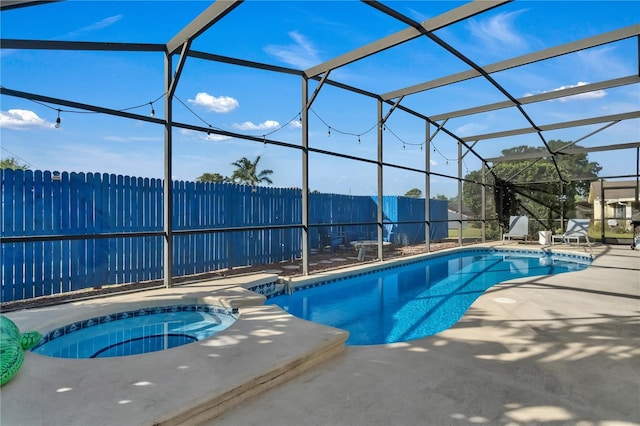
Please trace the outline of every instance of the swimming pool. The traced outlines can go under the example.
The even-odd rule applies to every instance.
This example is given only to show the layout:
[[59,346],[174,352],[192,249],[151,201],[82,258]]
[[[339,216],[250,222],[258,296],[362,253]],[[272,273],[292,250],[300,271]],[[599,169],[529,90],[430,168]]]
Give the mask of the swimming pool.
[[267,299],[266,304],[276,304],[291,314],[304,319],[347,330],[351,333],[346,345],[368,345],[407,341],[435,334],[453,326],[480,295],[486,290],[497,283],[516,278],[564,273],[586,269],[590,264],[592,257],[553,253],[542,251],[486,249],[462,250],[431,257],[426,260],[314,285],[309,288],[297,289],[290,295],[281,295]]
[[137,309],[79,321],[51,331],[45,334],[37,346],[31,351],[46,356],[65,358],[95,358],[128,356],[168,349],[201,340],[225,329],[235,322],[236,318],[229,310],[215,305],[176,305]]

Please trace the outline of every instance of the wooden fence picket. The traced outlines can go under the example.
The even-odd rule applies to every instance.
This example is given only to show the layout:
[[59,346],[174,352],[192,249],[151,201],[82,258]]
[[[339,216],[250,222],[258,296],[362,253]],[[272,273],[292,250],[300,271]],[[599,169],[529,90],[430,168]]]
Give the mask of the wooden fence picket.
[[[0,298],[5,302],[98,286],[161,279],[163,275],[163,236],[128,236],[101,237],[110,234],[152,232],[163,232],[163,180],[109,174],[27,171],[3,169],[0,173],[2,186],[2,237],[37,237],[56,236],[60,238],[22,242],[2,242],[2,286]],[[212,230],[208,232],[174,234],[173,275],[195,274],[246,265],[265,264],[301,257],[302,253],[301,236],[302,207],[300,189],[257,187],[223,183],[172,182],[173,196],[173,229],[183,231]],[[333,233],[342,229],[334,224],[356,222],[375,222],[377,217],[377,199],[373,197],[314,193],[309,195],[310,233],[310,247],[319,245],[318,225],[323,224]],[[409,200],[385,197],[384,211],[391,221],[422,220],[425,200]],[[359,238],[375,233],[375,225],[354,225],[348,227],[351,234]],[[408,234],[420,234],[422,224],[405,226]],[[235,227],[256,227],[255,229],[219,232],[214,230]],[[277,229],[259,229],[270,225],[285,226]],[[407,217],[399,217],[399,210]]]

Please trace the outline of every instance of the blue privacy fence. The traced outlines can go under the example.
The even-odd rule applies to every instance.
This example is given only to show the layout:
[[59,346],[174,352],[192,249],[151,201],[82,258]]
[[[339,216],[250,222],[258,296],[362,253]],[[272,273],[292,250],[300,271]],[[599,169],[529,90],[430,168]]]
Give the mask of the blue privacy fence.
[[[15,171],[3,168],[1,172],[2,194],[2,242],[1,246],[2,274],[1,300],[5,302],[106,285],[161,279],[163,274],[163,180],[90,173],[53,173],[46,171]],[[211,183],[173,182],[173,270],[176,277],[246,265],[265,264],[300,257],[302,253],[302,211],[301,190]],[[309,215],[312,226],[309,237],[310,247],[320,246],[320,230],[344,231],[350,239],[375,238],[378,200],[374,197],[311,193],[309,197]],[[383,207],[385,219],[394,222],[424,222],[424,200],[386,196]],[[424,241],[424,223],[396,223],[390,236],[396,243],[407,244]],[[446,201],[431,200],[431,221],[447,220]],[[431,225],[431,240],[447,237],[446,222]]]

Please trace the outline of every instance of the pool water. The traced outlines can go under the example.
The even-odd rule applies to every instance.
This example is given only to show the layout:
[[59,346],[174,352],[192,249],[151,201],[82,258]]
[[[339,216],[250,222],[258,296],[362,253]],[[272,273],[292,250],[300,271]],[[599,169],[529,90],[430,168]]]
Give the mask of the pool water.
[[481,294],[495,284],[515,278],[556,274],[582,270],[589,266],[591,258],[583,256],[551,254],[541,251],[534,252],[498,250],[473,250],[438,256],[428,260],[344,279],[268,299],[266,304],[276,304],[291,314],[301,318],[350,331],[347,345],[369,345],[407,341],[435,334],[453,326]]
[[236,318],[224,308],[205,305],[180,305],[176,306],[147,308],[118,313],[77,322],[49,332],[32,351],[42,355],[64,358],[91,358],[118,357],[148,353],[167,349],[198,341],[211,336],[233,324]]

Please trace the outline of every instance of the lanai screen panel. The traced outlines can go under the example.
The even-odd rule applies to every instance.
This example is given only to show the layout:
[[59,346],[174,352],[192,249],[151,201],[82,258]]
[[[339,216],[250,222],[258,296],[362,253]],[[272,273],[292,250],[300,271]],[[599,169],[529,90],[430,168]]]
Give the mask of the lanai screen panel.
[[[384,160],[409,167],[424,167],[424,156],[400,153],[394,146],[419,150],[426,138],[422,119],[430,119],[444,127],[434,140],[436,169],[457,154],[457,145],[461,137],[469,149],[476,136],[495,135],[479,141],[465,157],[463,168],[477,169],[481,158],[495,158],[504,149],[524,144],[543,148],[549,139],[577,140],[597,131],[578,145],[590,148],[638,143],[638,108],[637,55],[638,21],[629,2],[542,3],[538,2],[494,2],[486,11],[468,12],[479,5],[455,2],[242,2],[192,40],[173,103],[176,128],[175,142],[187,148],[190,141],[208,157],[216,151],[216,165],[192,167],[186,148],[178,151],[175,179],[193,180],[202,173],[228,167],[242,149],[240,143],[231,146],[233,137],[212,138],[206,130],[210,127],[249,137],[250,155],[269,155],[257,139],[269,137],[283,146],[301,146],[300,123],[295,117],[302,110],[301,73],[316,79],[329,75],[313,104],[308,123],[312,146],[345,155],[373,160],[375,139],[362,146],[364,132],[377,122],[376,96],[385,100],[383,115],[397,102],[400,107],[388,117],[389,130],[383,133]],[[3,48],[13,39],[34,40],[33,46],[49,41],[107,43],[99,48],[78,51],[77,43],[49,50],[7,50],[2,59],[4,88],[113,109],[163,117],[162,80],[165,74],[161,48],[168,42],[180,52],[175,36],[193,25],[195,18],[212,4],[200,2],[110,2],[97,9],[89,2],[56,2],[1,11]],[[4,96],[3,147],[36,165],[28,141],[52,126],[61,107],[50,102],[44,106],[25,97]],[[57,148],[40,160],[43,168],[65,168],[72,155],[84,159],[90,169],[92,158],[73,148],[88,138],[140,141],[159,137],[148,123],[134,131],[120,125],[101,132],[79,111],[61,111],[64,132],[72,122],[77,133],[65,133],[68,151]],[[599,88],[576,95],[530,104],[526,98],[587,84],[600,84]],[[513,106],[448,117],[447,113],[515,100],[523,100],[522,111]],[[539,137],[536,133],[510,134],[496,133],[536,126],[552,126]],[[42,121],[36,129],[10,109],[28,111]],[[582,125],[579,120],[610,116],[618,123],[599,131],[611,121]],[[633,156],[625,154],[624,173],[634,174]],[[104,145],[111,155],[128,149],[127,145]],[[384,192],[401,193],[403,188],[389,182]],[[439,170],[455,178],[459,171],[446,167]],[[609,43],[606,34],[629,33]],[[290,185],[285,173],[274,184]],[[613,154],[597,154],[605,164]],[[407,23],[425,23],[422,29],[411,28]],[[311,93],[319,86],[318,80],[310,80]],[[553,49],[574,44],[567,52]],[[230,149],[214,145],[223,139]],[[363,96],[367,100],[349,101],[353,96]],[[601,42],[577,43],[604,37]],[[553,126],[557,123],[569,123],[566,128]],[[477,71],[487,72],[492,82]],[[117,43],[135,43],[124,48]]]

